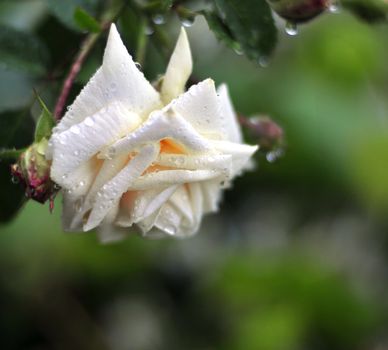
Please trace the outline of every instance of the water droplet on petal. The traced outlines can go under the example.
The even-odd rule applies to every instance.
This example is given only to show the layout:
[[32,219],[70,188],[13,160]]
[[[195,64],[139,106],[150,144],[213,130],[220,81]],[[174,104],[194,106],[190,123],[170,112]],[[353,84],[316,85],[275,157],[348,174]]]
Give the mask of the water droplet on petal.
[[80,129],[77,125],[73,125],[70,129],[71,132],[75,134],[80,134]]
[[164,229],[165,232],[170,235],[175,235],[177,231],[176,227],[171,225],[167,225],[169,226],[165,226]]
[[298,28],[296,23],[288,21],[285,25],[285,31],[288,35],[292,36],[296,36],[298,33]]
[[86,123],[84,124],[88,126],[92,126],[94,125],[94,121],[91,117],[87,117],[84,122]]
[[77,150],[76,150],[73,152],[75,156],[79,156],[80,152]]
[[136,62],[135,61],[135,65],[138,70],[142,71],[142,67],[140,63]]

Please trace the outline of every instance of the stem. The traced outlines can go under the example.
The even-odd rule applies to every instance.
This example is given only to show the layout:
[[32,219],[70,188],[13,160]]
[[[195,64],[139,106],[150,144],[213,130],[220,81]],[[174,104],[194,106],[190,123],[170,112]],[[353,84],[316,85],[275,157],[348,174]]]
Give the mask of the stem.
[[137,40],[136,55],[136,60],[141,66],[144,62],[148,39],[148,38],[145,32],[146,24],[147,24],[145,19],[143,18],[140,25],[139,32]]
[[60,94],[55,107],[54,114],[55,119],[58,121],[61,119],[64,108],[69,94],[75,79],[77,76],[86,58],[95,44],[101,33],[95,33],[88,35],[83,43],[82,42],[81,48],[73,63],[67,76],[65,80]]
[[[56,121],[60,121],[69,94],[75,79],[77,76],[86,58],[96,43],[98,39],[103,32],[109,28],[111,23],[116,21],[123,11],[127,5],[128,1],[124,1],[121,7],[114,16],[110,16],[110,11],[107,11],[102,21],[101,30],[99,33],[92,33],[88,35],[82,44],[80,50],[75,59],[65,80],[60,94],[57,101],[54,111],[54,117]],[[106,20],[108,16],[111,20]]]

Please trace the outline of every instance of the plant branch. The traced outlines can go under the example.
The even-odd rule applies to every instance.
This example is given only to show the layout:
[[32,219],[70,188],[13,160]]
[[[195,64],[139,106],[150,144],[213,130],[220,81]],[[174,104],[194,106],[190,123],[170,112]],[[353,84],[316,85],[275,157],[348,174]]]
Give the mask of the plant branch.
[[67,76],[65,80],[60,94],[55,107],[54,114],[55,119],[58,121],[61,119],[63,111],[65,107],[68,96],[73,85],[74,81],[78,74],[86,58],[95,44],[101,33],[97,33],[89,34],[84,41],[81,46],[81,48],[73,63]]

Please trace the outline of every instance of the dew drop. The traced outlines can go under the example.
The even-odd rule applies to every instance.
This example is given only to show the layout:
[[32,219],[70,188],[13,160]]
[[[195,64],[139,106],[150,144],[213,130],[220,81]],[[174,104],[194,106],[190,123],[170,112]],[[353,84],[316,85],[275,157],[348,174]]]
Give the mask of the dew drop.
[[269,63],[269,60],[267,56],[261,56],[260,58],[259,56],[258,62],[259,66],[263,68],[264,68],[268,67]]
[[94,125],[94,122],[92,118],[91,117],[87,117],[84,122],[86,123],[84,124],[90,127]]
[[71,132],[77,135],[80,134],[80,129],[77,125],[73,125],[70,129]]
[[161,14],[155,14],[152,18],[152,20],[156,25],[160,25],[165,23],[165,19],[163,15]]
[[269,152],[266,154],[266,158],[269,163],[273,163],[277,160],[282,156],[283,156],[283,149],[280,148]]
[[138,70],[142,71],[142,67],[140,63],[136,62],[135,61],[135,65]]
[[80,153],[79,150],[76,150],[72,153],[76,156],[79,156]]
[[328,6],[328,9],[330,13],[337,14],[341,12],[341,10],[339,0],[331,0]]
[[79,187],[83,187],[85,184],[85,182],[84,181],[80,181],[79,183]]
[[285,31],[288,35],[292,36],[296,36],[298,33],[298,28],[296,23],[288,21],[285,25]]
[[175,227],[171,225],[168,225],[164,227],[164,231],[168,234],[171,235],[175,235],[177,231],[176,227]]
[[191,27],[194,24],[195,20],[195,16],[192,16],[188,17],[180,18],[180,21],[183,26],[189,28],[187,27]]
[[16,176],[12,176],[11,178],[11,182],[14,184],[18,184],[19,182],[19,178]]

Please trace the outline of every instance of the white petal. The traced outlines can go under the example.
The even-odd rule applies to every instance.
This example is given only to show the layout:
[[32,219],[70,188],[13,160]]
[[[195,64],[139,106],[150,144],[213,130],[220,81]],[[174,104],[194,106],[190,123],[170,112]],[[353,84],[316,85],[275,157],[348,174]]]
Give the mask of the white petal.
[[161,210],[161,208],[157,209],[152,215],[150,215],[137,223],[137,227],[141,230],[141,232],[144,237],[153,238],[161,238],[166,236],[166,234],[159,231],[157,234],[154,230],[154,226]]
[[[128,156],[123,156],[117,157],[111,160],[100,161],[102,165],[99,170],[97,176],[95,176],[92,185],[87,187],[87,195],[79,198],[79,202],[76,204],[80,207],[77,212],[74,216],[73,221],[70,227],[75,229],[80,222],[82,222],[83,218],[87,212],[91,209],[95,201],[96,196],[98,192],[106,182],[110,181],[114,176],[118,174],[128,161]],[[75,171],[72,175],[82,168],[82,166]],[[86,192],[82,194],[83,196]]]
[[142,176],[131,183],[127,190],[146,190],[151,189],[157,187],[164,187],[171,186],[175,184],[180,184],[196,182],[203,181],[221,176],[223,173],[212,170],[195,170],[197,171],[189,170],[164,170],[164,171],[149,173]]
[[179,185],[174,185],[169,187],[160,189],[154,189],[146,191],[142,191],[135,203],[133,214],[134,222],[136,223],[153,214],[172,196],[177,189]]
[[68,232],[73,231],[82,231],[82,217],[76,222],[74,222],[74,218],[78,211],[79,205],[79,198],[75,197],[68,193],[62,190],[62,224],[63,230]]
[[128,189],[135,180],[147,169],[157,156],[159,148],[154,145],[147,145],[141,148],[139,152],[115,177],[103,186],[101,191],[98,192],[96,200],[87,222],[84,226],[84,230],[86,231],[90,230],[99,225],[111,208],[119,201],[121,197]]
[[227,137],[225,129],[225,121],[219,103],[220,102],[216,92],[213,80],[207,79],[193,86],[185,93],[171,103],[172,109],[184,118],[200,133],[211,139],[224,139]]
[[161,96],[164,104],[168,104],[172,100],[184,92],[186,83],[192,71],[192,58],[189,43],[187,36],[186,31],[182,28],[174,51],[170,59],[165,76],[164,75],[161,91]]
[[212,140],[211,143],[214,148],[218,151],[224,154],[228,154],[232,156],[232,175],[235,176],[240,174],[242,170],[248,170],[251,164],[250,159],[253,154],[258,150],[258,146],[250,146],[250,145],[234,143],[226,141],[220,141]]
[[114,24],[112,23],[104,55],[103,64],[80,93],[68,111],[62,119],[58,126],[58,130],[62,131],[82,121],[83,119],[96,113],[102,108],[113,101],[120,101],[131,111],[144,117],[151,111],[160,107],[161,105],[159,94],[145,78],[142,72],[139,71],[125,47]]
[[123,153],[127,153],[137,148],[143,144],[153,142],[158,142],[164,139],[169,138],[180,144],[185,148],[194,152],[203,152],[210,149],[208,141],[201,136],[187,121],[178,115],[173,114],[168,111],[155,111],[150,116],[148,120],[141,125],[134,131],[124,138],[121,139],[101,153],[101,157],[112,157],[117,154]]
[[67,176],[62,177],[59,183],[60,183],[63,188],[68,190],[72,195],[78,197],[83,196],[87,193],[96,177],[101,167],[102,161],[94,157],[81,164],[76,170],[75,170]]
[[194,223],[194,216],[187,191],[186,186],[179,186],[179,187],[169,200],[169,204],[170,202],[176,210],[180,212],[184,219],[186,219],[182,221],[186,221],[186,226],[192,226]]
[[190,202],[194,216],[194,219],[196,224],[196,228],[197,230],[201,222],[203,214],[203,194],[202,189],[200,185],[200,183],[192,183],[188,184],[188,189]]
[[155,163],[155,164],[167,167],[179,168],[183,169],[192,170],[205,169],[222,170],[228,172],[231,167],[232,163],[232,156],[230,155],[217,154],[197,155],[171,154],[161,153]]
[[203,182],[199,185],[201,186],[203,202],[203,209],[204,213],[207,213],[214,212],[218,211],[218,208],[221,197],[222,192],[221,190],[220,181],[218,180],[211,180]]
[[164,232],[168,235],[174,236],[178,236],[180,234],[179,230],[182,217],[178,211],[172,206],[168,204],[164,204],[159,214],[155,223],[156,228]]
[[217,92],[219,96],[222,112],[225,119],[225,125],[226,131],[228,135],[228,140],[234,142],[238,143],[242,143],[242,135],[240,126],[238,122],[236,113],[233,107],[228,90],[226,84],[223,84],[218,87]]
[[110,144],[135,128],[141,122],[137,115],[130,112],[120,103],[111,103],[108,107],[89,117],[80,123],[61,133],[56,133],[51,141],[53,144],[53,161],[51,171],[51,176],[55,182],[61,185],[66,185],[66,179],[68,175],[84,162],[89,159],[101,149],[105,146]]
[[97,234],[98,238],[101,243],[111,243],[116,242],[122,240],[127,237],[129,233],[128,229],[119,227],[109,224],[102,224],[102,225],[98,227]]

